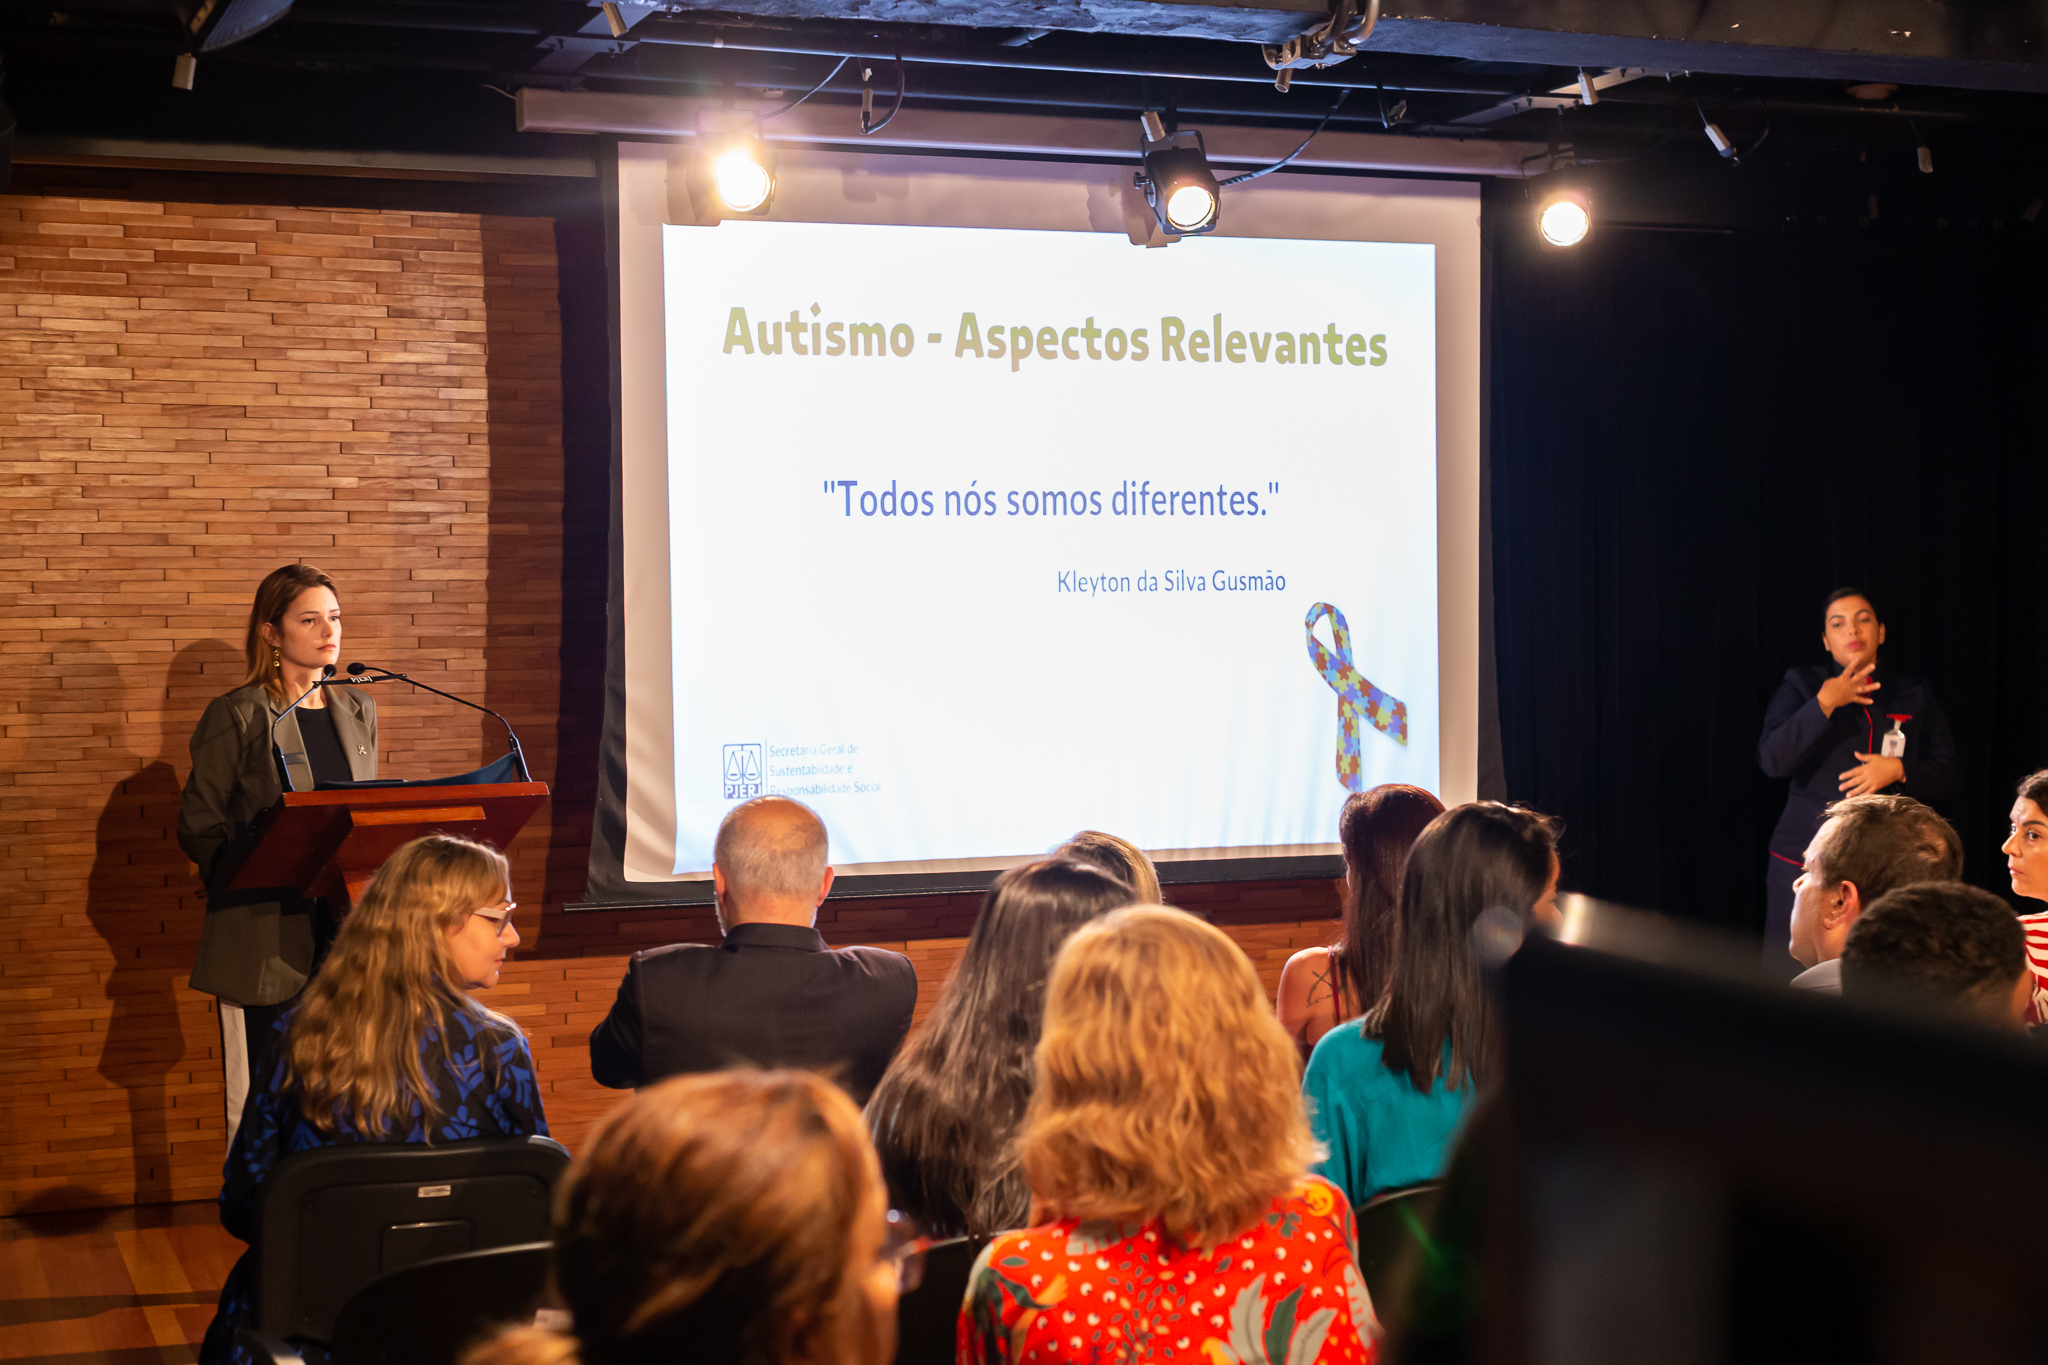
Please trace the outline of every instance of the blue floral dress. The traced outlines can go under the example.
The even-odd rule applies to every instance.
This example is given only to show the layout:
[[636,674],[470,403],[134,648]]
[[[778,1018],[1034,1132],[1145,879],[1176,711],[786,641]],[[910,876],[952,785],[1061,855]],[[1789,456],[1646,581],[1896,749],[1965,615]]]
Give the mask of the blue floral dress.
[[[333,1131],[318,1129],[303,1116],[296,1089],[286,1089],[281,1059],[261,1086],[251,1091],[237,1135],[226,1161],[220,1203],[222,1224],[233,1236],[249,1241],[259,1190],[279,1160],[288,1155],[331,1145],[370,1142],[425,1143],[549,1134],[528,1041],[514,1028],[478,1010],[453,1015],[454,1044],[444,1060],[437,1032],[430,1030],[422,1044],[421,1063],[433,1098],[446,1112],[429,1133],[419,1101],[412,1103],[413,1125],[405,1134],[364,1134],[338,1113]],[[251,1365],[251,1356],[235,1341],[250,1312],[254,1269],[248,1252],[231,1269],[200,1352],[201,1365]],[[272,1053],[282,1059],[284,1036],[293,1016],[287,1013],[276,1025]]]

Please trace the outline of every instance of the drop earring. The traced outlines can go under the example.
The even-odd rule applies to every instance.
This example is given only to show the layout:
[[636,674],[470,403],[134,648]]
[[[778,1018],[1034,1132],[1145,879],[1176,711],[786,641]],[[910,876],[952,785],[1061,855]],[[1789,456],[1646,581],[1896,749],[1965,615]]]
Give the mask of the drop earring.
[[275,648],[273,649],[273,666],[274,670],[281,671],[281,651]]

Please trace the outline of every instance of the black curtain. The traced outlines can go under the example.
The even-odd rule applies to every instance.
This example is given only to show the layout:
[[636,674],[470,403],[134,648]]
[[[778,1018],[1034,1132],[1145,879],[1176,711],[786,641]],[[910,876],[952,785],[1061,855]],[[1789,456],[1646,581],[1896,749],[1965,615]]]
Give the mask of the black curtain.
[[1969,880],[2008,893],[2000,844],[2017,776],[2048,764],[2041,534],[2048,503],[2043,446],[2045,233],[2022,221],[1698,232],[1604,229],[1573,251],[1544,251],[1530,231],[1522,188],[1488,193],[1490,475],[1494,608],[1505,779],[1511,796],[1565,819],[1563,887],[1752,931],[1761,929],[1765,843],[1785,793],[1756,766],[1761,713],[1788,666],[1821,660],[1821,598],[1838,583],[1865,586],[1889,627],[1883,659],[1930,680],[1951,721],[1965,762],[1967,795],[1944,809],[1964,836]]

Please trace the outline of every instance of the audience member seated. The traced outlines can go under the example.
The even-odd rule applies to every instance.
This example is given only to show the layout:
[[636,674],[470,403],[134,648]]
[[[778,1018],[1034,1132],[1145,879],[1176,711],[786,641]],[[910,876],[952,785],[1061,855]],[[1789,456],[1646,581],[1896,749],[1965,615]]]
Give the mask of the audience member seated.
[[651,1087],[614,1109],[595,1130],[555,1196],[552,1281],[574,1324],[564,1331],[542,1326],[513,1328],[469,1350],[462,1365],[646,1365],[650,1362],[717,1362],[721,1365],[888,1365],[894,1350],[898,1282],[908,1245],[892,1241],[883,1186],[858,1112],[843,1092],[820,1077],[802,1072],[733,1071],[676,1078]]
[[1840,992],[1840,957],[1850,932],[1864,908],[1895,889],[1920,882],[1955,880],[1961,876],[1963,856],[1957,833],[1937,812],[1909,796],[1873,794],[1849,798],[1827,806],[1824,821],[1806,850],[1802,871],[1795,880],[1789,952],[1807,968],[1791,982],[1796,988]]
[[[2048,902],[2048,770],[2040,770],[2021,780],[2011,813],[2009,837],[2000,850],[2006,856],[2011,888],[2017,897]],[[2033,983],[2028,1021],[2032,1027],[2048,1022],[2048,912],[2021,915]]]
[[1053,852],[1052,856],[1072,858],[1098,866],[1129,885],[1136,893],[1135,899],[1143,903],[1156,903],[1162,898],[1156,869],[1147,855],[1135,845],[1115,835],[1093,830],[1082,830]]
[[1037,1084],[1017,1143],[1041,1225],[996,1236],[975,1264],[960,1321],[957,1360],[989,1365],[1147,1359],[1191,1365],[1348,1365],[1376,1358],[1378,1327],[1356,1262],[1351,1212],[1338,1190],[1306,1171],[1313,1144],[1294,1080],[1295,1058],[1251,964],[1224,933],[1174,909],[1143,906],[1120,910],[1075,931],[1053,965],[1037,1059]]
[[985,897],[960,961],[926,1021],[896,1058],[866,1108],[894,1207],[913,1216],[935,1237],[980,1236],[1025,1225],[1031,1196],[1010,1144],[1032,1092],[1047,976],[1056,952],[1076,927],[1136,900],[1131,887],[1093,864],[1058,857],[1012,869],[999,876]]
[[2024,933],[2010,906],[1998,896],[1957,881],[1920,883],[1892,891],[1868,907],[1850,931],[1841,957],[1842,995],[1848,1000],[1903,998],[1927,1004],[2000,1029],[2024,1031],[2033,988]]
[[[468,994],[496,984],[506,952],[517,945],[507,861],[493,849],[456,837],[435,834],[407,843],[386,861],[340,927],[332,948],[295,1010],[278,1020],[270,1070],[253,1084],[226,1165],[220,1203],[223,1226],[245,1242],[251,1235],[258,1191],[281,1157],[327,1145],[520,1137],[548,1132],[529,1046],[518,1027]],[[248,1359],[234,1339],[249,1314],[254,1269],[246,1253],[229,1273],[199,1356],[206,1363]]]
[[1293,955],[1283,968],[1275,1005],[1283,1027],[1294,1036],[1304,1061],[1319,1039],[1339,1023],[1357,1017],[1377,1002],[1390,978],[1394,927],[1405,857],[1423,828],[1445,809],[1439,800],[1423,788],[1402,784],[1384,784],[1348,797],[1337,825],[1345,869],[1341,935],[1332,945],[1305,949]]
[[833,881],[825,827],[813,810],[794,800],[770,795],[733,808],[719,827],[714,847],[714,888],[722,945],[676,944],[634,954],[609,1014],[590,1035],[591,1071],[598,1082],[613,1089],[648,1085],[667,1076],[743,1066],[790,1067],[826,1073],[864,1103],[908,1032],[917,993],[915,970],[904,955],[875,947],[828,949],[814,922]]
[[1336,1183],[1355,1206],[1382,1192],[1436,1180],[1444,1169],[1452,1139],[1477,1089],[1492,1080],[1498,1068],[1497,1006],[1469,947],[1475,922],[1487,911],[1512,912],[1523,924],[1558,922],[1556,828],[1550,818],[1522,808],[1487,801],[1453,808],[1431,821],[1416,841],[1406,862],[1396,928],[1394,962],[1386,992],[1357,1024],[1337,1027],[1317,1042],[1303,1084],[1317,1136],[1329,1154],[1317,1169]]

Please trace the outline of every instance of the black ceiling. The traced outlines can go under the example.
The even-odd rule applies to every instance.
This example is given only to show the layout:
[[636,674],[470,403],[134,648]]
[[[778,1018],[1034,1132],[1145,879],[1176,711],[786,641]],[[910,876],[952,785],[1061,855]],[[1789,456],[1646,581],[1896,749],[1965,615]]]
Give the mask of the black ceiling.
[[[172,58],[187,47],[173,0],[84,0],[55,4],[0,4],[1,93],[19,117],[22,161],[53,139],[118,139],[530,155],[590,154],[589,139],[515,133],[507,93],[525,85],[672,94],[793,97],[823,78],[843,54],[857,56],[815,98],[853,111],[865,69],[886,104],[902,57],[906,98],[916,106],[1126,116],[1157,106],[1182,122],[1315,124],[1342,88],[1352,92],[1331,127],[1423,137],[1503,137],[1555,146],[1555,164],[1638,187],[1638,218],[1691,219],[1682,187],[1698,179],[1727,210],[1732,175],[1756,182],[1749,218],[1812,215],[1822,185],[1841,216],[1856,217],[1875,191],[1929,202],[1968,187],[1970,201],[1927,211],[2020,220],[2047,188],[2048,1],[1712,0],[1387,0],[1363,52],[1343,64],[1297,73],[1289,92],[1278,91],[1260,48],[1322,20],[1308,0],[726,0],[721,8],[621,6],[622,39],[595,5],[572,0],[297,0],[274,26],[199,61],[193,90],[171,88]],[[1573,85],[1581,69],[1644,68],[1588,106],[1551,93]],[[1709,119],[1725,130],[1741,156],[1719,158],[1702,130]],[[1931,147],[1936,173],[1919,172],[1919,147]]]

